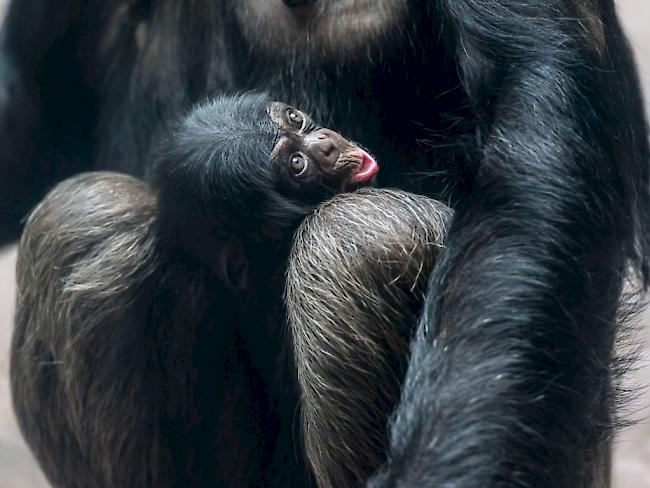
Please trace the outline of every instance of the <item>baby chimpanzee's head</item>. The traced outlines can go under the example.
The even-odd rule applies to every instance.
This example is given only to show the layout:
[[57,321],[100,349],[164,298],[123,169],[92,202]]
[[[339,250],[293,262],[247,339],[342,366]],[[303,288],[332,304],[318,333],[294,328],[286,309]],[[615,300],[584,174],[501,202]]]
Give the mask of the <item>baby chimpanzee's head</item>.
[[[261,219],[265,225],[277,225],[281,227],[305,216],[318,204],[340,192],[353,190],[373,183],[379,166],[368,153],[333,130],[319,127],[307,114],[285,104],[272,101],[266,94],[249,94],[233,97],[221,97],[195,108],[171,132],[171,136],[165,141],[154,175],[154,182],[161,192],[161,198],[172,195],[173,205],[182,205],[189,198],[214,217],[218,215],[224,229],[244,223],[250,224]],[[194,212],[188,216],[193,219],[198,215]]]
[[273,101],[266,94],[249,94],[231,97],[221,97],[196,107],[169,131],[169,135],[160,146],[153,174],[153,183],[158,192],[162,224],[172,242],[189,249],[192,254],[211,253],[212,243],[230,240],[249,241],[271,240],[289,242],[288,236],[317,205],[340,192],[353,190],[373,183],[379,166],[368,153],[333,130],[320,127],[305,113],[282,103]]

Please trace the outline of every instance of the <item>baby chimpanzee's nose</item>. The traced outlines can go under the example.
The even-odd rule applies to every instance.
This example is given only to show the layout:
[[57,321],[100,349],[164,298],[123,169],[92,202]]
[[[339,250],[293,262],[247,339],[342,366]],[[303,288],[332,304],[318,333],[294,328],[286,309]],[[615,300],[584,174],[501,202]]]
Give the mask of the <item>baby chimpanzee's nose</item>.
[[338,133],[332,130],[325,128],[321,128],[310,133],[305,136],[304,143],[308,153],[310,153],[322,170],[329,172],[334,169],[341,152],[350,146],[350,143]]

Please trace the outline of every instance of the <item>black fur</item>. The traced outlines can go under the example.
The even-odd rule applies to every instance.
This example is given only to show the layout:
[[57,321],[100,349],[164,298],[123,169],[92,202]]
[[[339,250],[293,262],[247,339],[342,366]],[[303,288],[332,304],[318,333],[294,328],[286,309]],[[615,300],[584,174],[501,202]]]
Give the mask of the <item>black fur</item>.
[[[613,418],[610,369],[623,276],[631,268],[647,283],[650,234],[647,133],[634,66],[611,0],[491,0],[397,1],[406,17],[353,54],[346,39],[310,43],[252,42],[252,35],[272,35],[257,25],[245,25],[247,3],[158,0],[154,2],[15,0],[10,7],[0,64],[0,215],[3,229],[16,230],[19,219],[53,179],[86,167],[119,169],[143,176],[145,162],[169,124],[194,103],[213,95],[261,88],[314,114],[319,120],[365,143],[383,164],[380,183],[449,199],[456,211],[441,264],[432,275],[409,362],[402,399],[391,428],[389,463],[369,482],[373,486],[517,486],[584,487],[607,483],[608,428]],[[192,444],[207,457],[216,442],[209,430],[178,422],[160,431],[161,438],[179,452]],[[159,390],[172,414],[185,408],[210,409],[213,393],[200,388],[184,404],[170,378]],[[193,356],[174,366],[173,376],[206,371],[200,361],[213,361],[204,337],[200,342],[183,335]],[[282,484],[298,464],[269,464],[263,459],[258,478]],[[190,297],[169,295],[166,317],[178,303],[178,313],[192,314],[204,306],[221,315],[215,301],[185,307]],[[254,429],[272,429],[272,415],[286,415],[285,404],[259,414]],[[286,423],[276,432],[265,431],[266,440],[289,435]],[[242,351],[269,338],[252,334]],[[174,466],[178,480],[192,471],[184,464]],[[280,346],[275,335],[267,357],[276,357]],[[156,344],[163,350],[170,343],[161,331]],[[238,419],[246,425],[255,414]],[[274,452],[267,443],[260,452]],[[114,358],[123,356],[115,344]]]
[[221,97],[195,108],[178,123],[172,126],[157,149],[151,171],[152,184],[159,195],[160,224],[167,253],[177,253],[208,266],[224,281],[228,281],[236,287],[246,287],[249,256],[258,260],[262,255],[265,262],[283,261],[280,256],[287,254],[292,232],[315,205],[306,203],[313,197],[306,194],[304,201],[286,198],[281,192],[281,182],[271,167],[271,151],[280,137],[280,133],[267,116],[266,109],[271,100],[263,94],[235,97]]

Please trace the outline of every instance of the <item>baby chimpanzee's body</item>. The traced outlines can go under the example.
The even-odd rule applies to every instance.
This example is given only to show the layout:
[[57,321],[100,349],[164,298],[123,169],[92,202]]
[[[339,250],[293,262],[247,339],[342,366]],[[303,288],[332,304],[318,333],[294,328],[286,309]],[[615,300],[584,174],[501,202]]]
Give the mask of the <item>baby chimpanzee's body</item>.
[[[339,192],[371,184],[378,167],[373,157],[335,132],[316,126],[306,114],[258,94],[218,99],[193,109],[178,125],[170,129],[152,163],[152,186],[119,173],[88,173],[66,180],[53,189],[30,216],[21,243],[17,275],[19,292],[12,357],[12,383],[15,407],[24,436],[53,486],[230,486],[233,481],[238,486],[297,486],[310,478],[299,452],[296,372],[286,338],[283,281],[293,233],[303,219],[321,202]],[[70,463],[54,462],[56,452],[67,452]],[[137,457],[143,470],[122,470]],[[131,371],[124,376],[108,364]]]

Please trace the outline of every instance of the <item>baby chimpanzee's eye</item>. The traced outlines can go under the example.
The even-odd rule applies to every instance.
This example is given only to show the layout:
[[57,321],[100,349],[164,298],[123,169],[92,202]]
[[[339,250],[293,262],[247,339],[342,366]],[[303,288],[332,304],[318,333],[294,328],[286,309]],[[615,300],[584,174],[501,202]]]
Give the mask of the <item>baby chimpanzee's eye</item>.
[[290,161],[290,166],[293,171],[295,176],[299,176],[303,174],[307,170],[308,164],[308,160],[304,155],[300,153],[295,153],[297,154],[292,155]]
[[303,114],[299,111],[293,108],[288,108],[286,114],[287,112],[287,117],[291,123],[294,127],[302,128],[305,120]]

